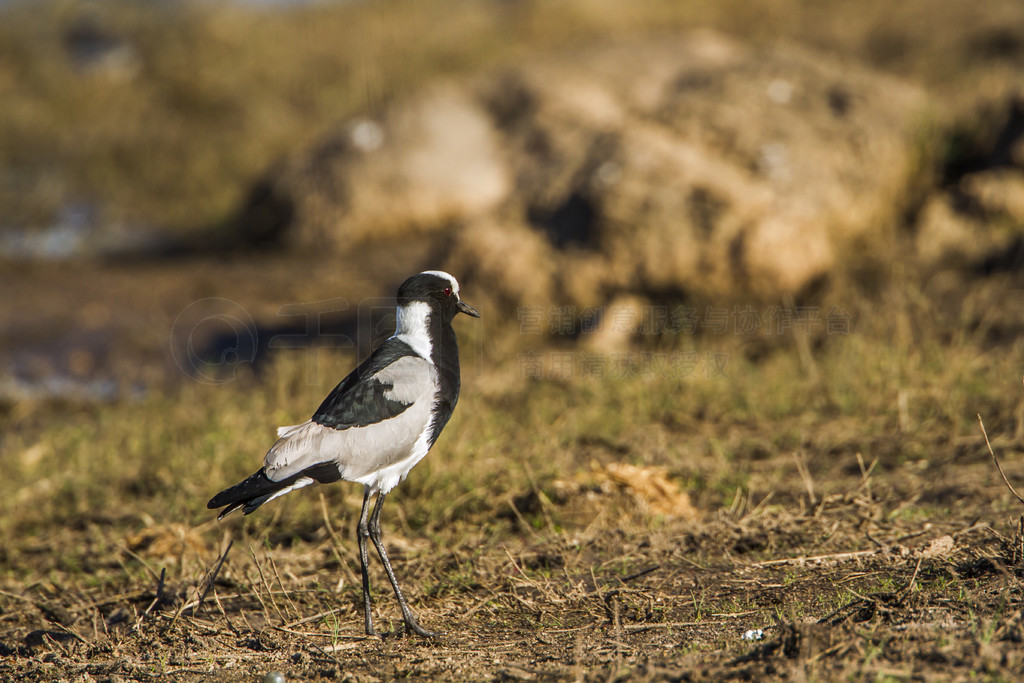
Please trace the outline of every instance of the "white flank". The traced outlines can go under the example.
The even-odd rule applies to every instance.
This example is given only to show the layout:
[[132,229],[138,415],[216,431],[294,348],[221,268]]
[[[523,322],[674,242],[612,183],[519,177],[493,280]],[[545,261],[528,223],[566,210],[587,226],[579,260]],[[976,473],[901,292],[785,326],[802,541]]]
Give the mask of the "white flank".
[[459,284],[453,276],[447,272],[435,270],[421,272],[421,275],[431,275],[449,280],[456,296],[458,296],[460,291]]
[[396,330],[394,337],[408,344],[417,355],[429,361],[431,360],[432,346],[428,330],[430,307],[426,302],[415,301],[398,307],[396,315],[397,319]]
[[387,494],[407,477],[412,468],[425,457],[430,449],[429,440],[429,435],[432,419],[428,419],[407,457],[362,477],[352,479],[381,494]]

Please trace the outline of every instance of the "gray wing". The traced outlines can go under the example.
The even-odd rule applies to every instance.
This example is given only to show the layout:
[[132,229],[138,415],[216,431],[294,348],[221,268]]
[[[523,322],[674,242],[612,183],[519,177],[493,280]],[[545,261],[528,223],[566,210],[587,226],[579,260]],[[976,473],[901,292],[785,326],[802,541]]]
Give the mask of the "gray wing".
[[438,384],[437,371],[433,364],[418,356],[403,356],[375,373],[373,379],[386,387],[382,394],[391,402],[405,404],[405,408],[394,416],[369,424],[338,429],[318,423],[315,418],[300,425],[280,429],[278,440],[265,456],[264,465],[265,474],[273,481],[280,481],[314,466],[329,463],[336,464],[341,478],[351,481],[359,481],[384,468],[411,457],[423,457],[421,441],[428,448],[427,440],[421,438],[429,427]]
[[366,426],[396,416],[407,408],[410,401],[403,400],[402,396],[407,393],[415,393],[416,385],[411,385],[411,392],[396,383],[404,380],[415,383],[418,378],[402,372],[406,365],[393,366],[406,357],[416,355],[409,345],[393,336],[375,350],[373,354],[336,386],[312,416],[313,422],[337,429]]

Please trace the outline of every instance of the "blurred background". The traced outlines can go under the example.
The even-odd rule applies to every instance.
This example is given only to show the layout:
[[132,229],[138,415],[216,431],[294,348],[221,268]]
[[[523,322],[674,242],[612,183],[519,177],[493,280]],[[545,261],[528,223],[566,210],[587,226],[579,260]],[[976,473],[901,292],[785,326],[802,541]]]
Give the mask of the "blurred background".
[[[510,2],[60,1],[12,2],[0,4],[0,277],[3,283],[0,400],[114,400],[182,381],[181,364],[235,364],[259,359],[276,333],[300,334],[284,346],[315,343],[304,317],[314,308],[338,347],[357,343],[354,310],[365,297],[389,295],[405,275],[425,267],[448,267],[488,309],[488,329],[540,315],[539,331],[607,351],[626,350],[635,338],[715,331],[722,325],[706,320],[709,303],[729,311],[725,326],[734,332],[732,306],[751,304],[767,326],[765,303],[813,308],[821,314],[802,326],[820,334],[827,311],[851,317],[860,303],[854,291],[826,300],[842,284],[874,290],[894,274],[932,283],[927,298],[957,295],[962,276],[1017,268],[1024,208],[1024,108],[1020,96],[1023,10],[1018,2],[991,0],[983,11],[966,1],[886,3],[723,2]],[[240,323],[216,299],[231,301],[250,316]],[[743,340],[755,355],[775,335]],[[312,305],[344,296],[349,310]],[[278,309],[287,303],[307,307],[289,317]]]
[[[511,431],[526,423],[553,430],[563,454],[553,460],[543,440],[512,441],[542,483],[596,460],[621,458],[666,467],[707,509],[730,504],[740,489],[778,486],[751,463],[807,446],[813,471],[829,471],[836,453],[875,452],[895,468],[910,458],[954,462],[982,410],[1004,446],[1024,439],[1021,268],[1024,255],[1024,6],[1017,0],[702,1],[614,0],[146,1],[8,0],[0,6],[0,458],[16,494],[4,497],[0,529],[48,528],[57,519],[113,520],[130,531],[166,518],[202,522],[207,494],[253,468],[277,425],[299,421],[388,328],[392,294],[404,277],[430,267],[452,271],[483,320],[459,323],[466,392],[485,417],[474,417],[475,432],[449,444],[455,460],[486,446],[500,461]],[[487,469],[446,474],[441,462],[426,468],[411,524],[429,524],[431,498],[460,501],[448,518],[486,509]],[[615,450],[645,430],[636,450]],[[201,466],[209,477],[183,477]]]

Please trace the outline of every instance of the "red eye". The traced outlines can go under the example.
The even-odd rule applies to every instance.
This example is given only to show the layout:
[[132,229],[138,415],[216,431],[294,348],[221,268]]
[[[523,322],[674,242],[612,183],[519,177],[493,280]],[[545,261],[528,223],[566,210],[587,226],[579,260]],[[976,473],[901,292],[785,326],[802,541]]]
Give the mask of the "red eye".
[[443,291],[443,292],[445,296],[449,296],[453,293],[452,287],[446,287]]

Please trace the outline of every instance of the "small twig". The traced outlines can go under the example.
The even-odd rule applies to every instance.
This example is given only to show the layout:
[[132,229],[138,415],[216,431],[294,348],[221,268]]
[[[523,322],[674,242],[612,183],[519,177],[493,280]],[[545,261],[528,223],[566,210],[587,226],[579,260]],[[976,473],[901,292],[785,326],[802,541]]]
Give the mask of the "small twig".
[[127,547],[119,544],[118,548],[142,564],[144,568],[148,570],[154,579],[158,581],[158,576],[154,568],[142,557]]
[[774,495],[774,491],[769,491],[757,504],[746,513],[743,519],[748,519],[765,507]]
[[[186,609],[192,608],[192,616],[194,617],[196,611],[202,604],[215,579],[221,568],[234,541],[230,541],[213,569],[207,573],[203,580],[193,589],[193,595],[198,596],[194,600],[184,603],[177,609],[170,622],[167,628],[173,628],[176,622]],[[200,586],[203,586],[202,592],[200,594]]]
[[859,451],[856,455],[862,478],[856,490],[858,491],[869,485],[871,475],[878,462],[878,458],[876,456],[869,465],[865,468],[863,457]]
[[771,560],[755,563],[749,566],[754,567],[765,567],[791,563],[801,564],[811,562],[820,562],[834,560],[843,560],[866,556],[879,554],[883,550],[879,549],[845,552],[814,556],[804,556]]
[[705,620],[701,621],[686,621],[666,622],[650,623],[630,624],[622,625],[622,630],[629,632],[643,631],[656,629],[715,624],[722,623]]
[[866,538],[876,545],[880,550],[886,550],[889,546],[886,544],[884,544],[873,537],[869,532],[865,531]]
[[324,617],[339,613],[348,609],[344,607],[339,607],[303,618],[284,624],[282,628],[287,629],[311,622]]
[[613,624],[615,636],[615,651],[617,660],[621,660],[622,656],[621,644],[622,632],[623,632],[620,617],[620,607],[619,600],[615,599],[618,595],[618,591],[613,591],[606,596],[606,602],[610,600],[612,604]]
[[640,578],[661,568],[661,565],[655,565],[626,576],[618,579],[620,582],[625,583]]
[[231,631],[236,635],[240,634],[238,630],[231,621],[226,612],[215,588],[213,591],[213,598],[220,612]]
[[978,416],[980,427],[990,454],[1004,482],[1014,496],[1024,505],[1024,498],[1017,492],[1009,481],[1002,469],[1000,464],[991,446],[980,412]]
[[492,596],[486,596],[481,599],[470,609],[459,617],[459,621],[466,622],[481,609],[492,601]]
[[143,616],[148,615],[153,608],[162,600],[165,582],[166,568],[162,568],[159,578],[155,597],[143,613]]
[[818,501],[814,491],[814,484],[813,479],[808,468],[802,452],[800,453],[795,452],[792,454],[799,474],[807,490],[809,501],[812,506],[816,505]]
[[506,501],[512,510],[517,520],[523,529],[533,536],[537,536],[538,535],[536,531],[523,515],[516,505],[512,496],[509,494],[506,499]]
[[198,604],[192,609],[192,616],[194,617],[196,612],[203,604],[207,595],[212,587],[219,572],[233,544],[233,540],[230,540],[224,551],[220,557],[218,562],[206,579],[204,588],[198,599]]
[[922,561],[924,557],[919,557],[912,576],[910,580],[905,587],[898,592],[904,593],[909,595],[917,578]]
[[[317,649],[327,654],[332,654],[340,651],[353,649],[359,646],[359,642],[353,643],[338,643],[322,647],[317,647]],[[365,635],[361,639],[366,640]]]
[[330,539],[332,552],[340,568],[347,574],[349,579],[353,585],[358,585],[359,579],[354,573],[349,565],[341,555],[339,549],[342,545],[337,533],[330,519],[324,494],[320,491],[319,498],[322,517]]
[[547,495],[543,493],[539,487],[533,474],[532,470],[527,464],[523,464],[523,469],[530,483],[532,491],[537,500],[547,526],[550,531],[555,531],[556,527],[548,509],[551,503]]
[[[271,588],[265,577],[258,559],[251,545],[249,549],[260,577],[261,581],[269,596],[270,600],[282,623],[286,623],[287,620],[278,605]],[[255,593],[262,604],[263,602],[259,595],[258,589]],[[264,610],[266,608],[264,603]]]
[[281,588],[285,598],[294,613],[295,616],[298,617],[299,611],[291,597],[289,592],[283,582],[273,557],[269,557],[270,563],[277,581]]
[[349,635],[344,634],[307,631],[300,631],[282,626],[272,625],[272,629],[295,635],[308,636],[325,637],[335,639],[341,639],[366,640],[369,638],[363,634]]

